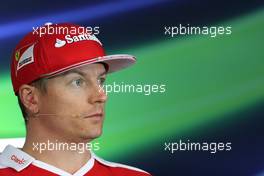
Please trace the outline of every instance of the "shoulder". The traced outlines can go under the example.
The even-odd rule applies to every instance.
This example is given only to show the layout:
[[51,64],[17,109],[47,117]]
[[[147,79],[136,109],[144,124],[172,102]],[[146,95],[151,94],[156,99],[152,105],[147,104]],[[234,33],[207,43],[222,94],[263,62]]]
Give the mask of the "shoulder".
[[[18,172],[13,169],[2,164],[1,163],[0,161],[0,176],[4,175],[7,176],[12,176],[19,175],[23,176],[25,175]],[[0,156],[1,158],[1,154],[0,152]]]
[[147,172],[138,168],[126,165],[113,162],[110,162],[103,159],[93,154],[93,156],[97,162],[104,166],[102,167],[107,167],[107,171],[108,170],[115,176],[124,176],[122,175],[131,176],[150,176],[152,175]]
[[[14,174],[11,172],[13,172],[10,168],[5,166],[0,163],[0,175],[7,175]],[[1,154],[0,152],[0,156],[1,158]]]

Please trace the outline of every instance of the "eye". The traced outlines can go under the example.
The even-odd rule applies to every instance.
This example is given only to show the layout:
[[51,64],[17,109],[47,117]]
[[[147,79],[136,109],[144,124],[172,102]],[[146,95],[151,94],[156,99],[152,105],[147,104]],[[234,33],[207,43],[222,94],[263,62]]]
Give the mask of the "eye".
[[78,79],[76,79],[72,81],[72,84],[77,87],[81,87],[84,83],[84,80],[80,78]]
[[102,77],[98,79],[98,81],[99,85],[103,85],[106,79]]

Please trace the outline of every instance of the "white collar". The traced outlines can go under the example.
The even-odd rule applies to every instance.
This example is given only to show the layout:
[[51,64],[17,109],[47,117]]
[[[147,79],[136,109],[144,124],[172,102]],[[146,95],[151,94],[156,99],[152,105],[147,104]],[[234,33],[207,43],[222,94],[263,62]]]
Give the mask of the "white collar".
[[4,166],[12,168],[19,172],[28,166],[35,160],[33,157],[26,153],[10,145],[7,145],[4,150],[0,156],[0,164]]
[[80,176],[85,174],[90,170],[91,170],[94,165],[94,158],[92,154],[91,157],[87,163],[83,166],[76,172],[73,174],[71,174],[63,170],[51,165],[38,160],[37,160],[28,154],[19,149],[14,147],[11,145],[7,145],[4,150],[3,152],[0,156],[0,165],[1,165],[12,168],[19,172],[27,167],[31,164],[32,164],[38,167],[60,175],[69,176]]

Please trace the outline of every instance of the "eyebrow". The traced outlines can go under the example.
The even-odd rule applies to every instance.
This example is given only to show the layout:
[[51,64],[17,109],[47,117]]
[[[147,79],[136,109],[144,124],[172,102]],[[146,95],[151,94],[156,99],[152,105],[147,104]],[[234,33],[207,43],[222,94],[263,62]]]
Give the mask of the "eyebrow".
[[74,69],[75,70],[70,70],[65,72],[60,75],[61,76],[65,76],[69,74],[75,73],[80,75],[84,77],[85,77],[85,73],[81,71]]

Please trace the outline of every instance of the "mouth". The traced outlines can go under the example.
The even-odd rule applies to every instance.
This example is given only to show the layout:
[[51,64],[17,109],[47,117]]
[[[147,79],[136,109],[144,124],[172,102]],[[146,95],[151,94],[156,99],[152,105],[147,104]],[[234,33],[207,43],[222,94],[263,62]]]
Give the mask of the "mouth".
[[104,114],[100,112],[96,113],[94,113],[84,117],[86,119],[94,119],[101,120],[103,118]]

